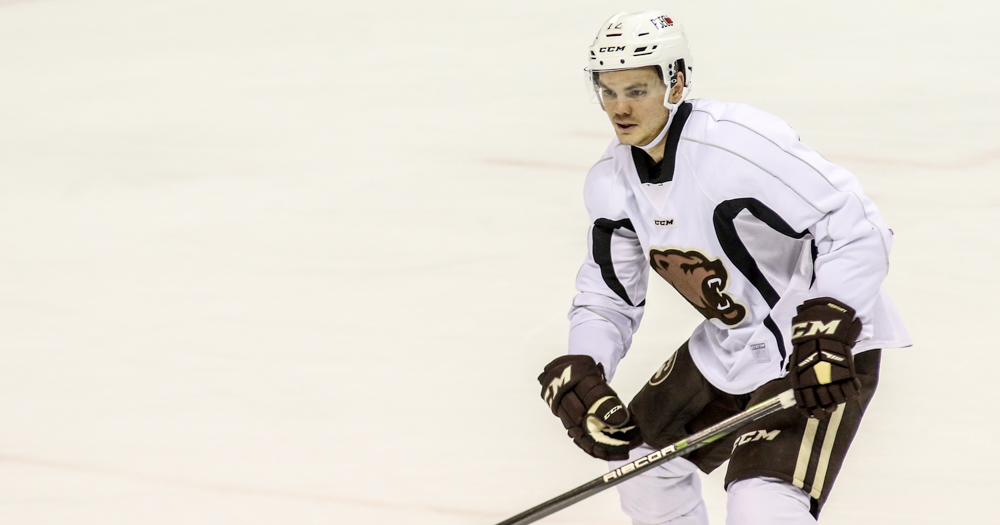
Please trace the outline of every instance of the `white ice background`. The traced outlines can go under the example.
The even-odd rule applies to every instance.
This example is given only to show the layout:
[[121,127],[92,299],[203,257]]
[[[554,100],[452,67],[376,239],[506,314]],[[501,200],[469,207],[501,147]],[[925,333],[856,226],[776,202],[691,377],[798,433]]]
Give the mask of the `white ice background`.
[[[983,0],[634,1],[0,0],[0,524],[491,524],[603,473],[605,466],[576,450],[539,398],[535,377],[546,362],[563,352],[574,274],[584,255],[587,223],[581,196],[583,177],[613,134],[601,110],[586,99],[581,72],[587,47],[601,21],[617,11],[662,7],[685,24],[695,52],[694,96],[749,103],[785,118],[809,145],[856,173],[896,234],[888,286],[917,345],[884,353],[882,382],[821,521],[825,524],[996,524],[1000,506],[1000,395],[1000,281],[996,274],[1000,255],[1000,4]],[[665,283],[652,279],[646,319],[613,385],[629,398],[700,320],[698,314]],[[548,518],[549,523],[626,524],[613,490]],[[705,480],[713,523],[723,524],[722,471]]]

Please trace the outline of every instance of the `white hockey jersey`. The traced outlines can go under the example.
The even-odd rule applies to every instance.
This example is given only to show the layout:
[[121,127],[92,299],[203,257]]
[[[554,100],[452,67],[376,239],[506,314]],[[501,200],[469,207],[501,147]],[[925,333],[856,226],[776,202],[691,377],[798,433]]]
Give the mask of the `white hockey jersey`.
[[657,166],[642,150],[613,140],[602,159],[592,167],[585,184],[585,201],[590,218],[589,253],[576,279],[577,293],[570,311],[569,353],[590,355],[603,365],[610,379],[641,321],[650,271],[666,280],[706,318],[689,338],[692,359],[709,382],[731,395],[751,392],[768,381],[783,376],[791,352],[790,327],[797,306],[809,298],[831,296],[855,308],[864,327],[854,351],[910,346],[911,342],[896,309],[881,285],[887,274],[892,234],[854,176],[802,144],[794,131],[780,119],[745,105],[694,99],[679,106],[665,138],[665,157]]

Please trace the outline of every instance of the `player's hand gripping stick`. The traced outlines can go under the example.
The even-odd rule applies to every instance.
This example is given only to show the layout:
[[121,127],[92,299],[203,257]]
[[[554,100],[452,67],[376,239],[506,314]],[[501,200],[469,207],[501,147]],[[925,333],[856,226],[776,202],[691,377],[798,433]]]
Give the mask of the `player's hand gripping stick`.
[[538,379],[542,386],[542,397],[556,416],[560,418],[568,434],[581,449],[597,459],[622,460],[627,459],[630,450],[642,444],[638,427],[630,422],[631,418],[627,407],[606,382],[602,366],[589,356],[581,355],[565,355],[554,360],[547,365]]
[[808,415],[822,419],[833,413],[838,405],[857,398],[859,394],[860,384],[855,371],[852,349],[862,329],[862,322],[856,318],[854,309],[831,298],[826,297],[808,300],[798,307],[797,314],[792,320],[792,341],[794,348],[788,368],[798,406]]
[[767,400],[689,437],[624,465],[604,475],[502,522],[496,525],[524,525],[533,523],[562,509],[678,457],[698,449],[719,439],[751,422],[786,408],[796,405],[793,390],[790,389],[773,398]]

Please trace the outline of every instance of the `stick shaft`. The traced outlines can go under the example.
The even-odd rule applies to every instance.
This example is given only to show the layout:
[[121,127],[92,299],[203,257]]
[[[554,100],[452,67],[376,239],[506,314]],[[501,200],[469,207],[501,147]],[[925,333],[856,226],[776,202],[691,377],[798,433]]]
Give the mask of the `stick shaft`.
[[792,390],[788,390],[780,394],[669,446],[637,459],[593,480],[497,524],[498,525],[523,525],[530,524],[602,491],[658,466],[672,459],[682,456],[718,440],[746,424],[786,408],[794,406],[795,402]]

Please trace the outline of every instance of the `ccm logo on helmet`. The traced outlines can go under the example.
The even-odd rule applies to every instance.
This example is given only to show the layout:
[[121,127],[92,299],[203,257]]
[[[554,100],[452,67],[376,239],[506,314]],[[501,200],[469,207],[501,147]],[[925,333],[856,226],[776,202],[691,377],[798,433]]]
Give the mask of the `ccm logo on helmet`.
[[603,47],[599,49],[599,52],[614,52],[623,51],[625,50],[625,46],[619,46],[615,47],[614,46],[610,47]]

